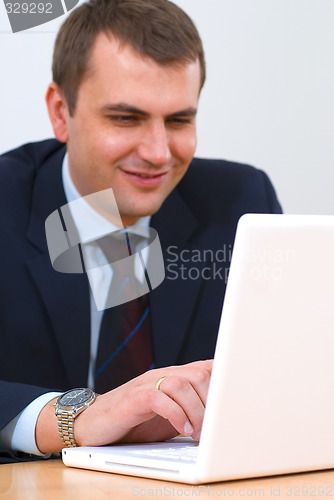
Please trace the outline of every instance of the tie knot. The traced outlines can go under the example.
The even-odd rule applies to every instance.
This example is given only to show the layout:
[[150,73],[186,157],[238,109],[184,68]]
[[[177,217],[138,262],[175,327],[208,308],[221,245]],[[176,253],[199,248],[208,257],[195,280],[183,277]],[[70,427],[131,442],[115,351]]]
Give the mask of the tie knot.
[[122,229],[111,234],[96,241],[102,250],[112,270],[113,275],[107,299],[106,308],[115,306],[135,299],[149,292],[149,288],[145,278],[142,282],[137,279],[135,273],[135,259],[139,257],[143,277],[144,279],[145,265],[141,255],[141,251],[147,244],[144,237],[135,233],[129,232],[128,229]]
[[101,248],[105,256],[110,264],[125,259],[139,251],[145,247],[145,238],[135,233],[129,232],[129,229],[122,229],[104,237],[96,240],[97,245]]

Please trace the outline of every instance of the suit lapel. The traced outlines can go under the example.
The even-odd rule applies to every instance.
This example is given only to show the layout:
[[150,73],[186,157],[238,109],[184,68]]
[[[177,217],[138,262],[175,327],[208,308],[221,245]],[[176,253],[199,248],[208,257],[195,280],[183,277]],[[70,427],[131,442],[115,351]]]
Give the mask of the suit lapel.
[[51,265],[48,253],[45,234],[45,221],[49,214],[66,203],[62,182],[61,169],[65,151],[63,148],[49,157],[37,172],[31,210],[31,215],[26,237],[34,247],[33,257],[27,260],[27,267],[37,288],[42,302],[49,316],[52,329],[58,344],[62,360],[66,370],[70,386],[80,385],[87,380],[87,372],[89,361],[90,337],[90,313],[88,280],[85,274],[65,274],[54,271]]
[[[182,347],[201,285],[201,279],[172,279],[171,274],[167,272],[164,282],[150,293],[150,301],[152,308],[151,316],[156,365],[163,366],[175,364]],[[152,226],[157,229],[163,251],[166,271],[170,264],[171,250],[174,255],[185,249],[190,248],[189,240],[196,230],[198,224],[196,219],[177,191],[174,191],[169,197],[156,215],[152,219]],[[187,277],[192,262],[182,262],[184,273]],[[180,264],[180,258],[177,263]]]

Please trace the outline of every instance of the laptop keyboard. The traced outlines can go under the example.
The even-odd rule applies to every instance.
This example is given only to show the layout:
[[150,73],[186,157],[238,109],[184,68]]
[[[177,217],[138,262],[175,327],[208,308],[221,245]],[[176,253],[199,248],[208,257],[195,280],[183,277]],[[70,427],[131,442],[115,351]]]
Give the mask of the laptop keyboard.
[[182,461],[190,463],[195,463],[197,458],[198,450],[198,446],[184,446],[173,446],[157,448],[136,450],[129,450],[128,453],[132,455],[135,455],[148,458],[160,459],[176,461]]

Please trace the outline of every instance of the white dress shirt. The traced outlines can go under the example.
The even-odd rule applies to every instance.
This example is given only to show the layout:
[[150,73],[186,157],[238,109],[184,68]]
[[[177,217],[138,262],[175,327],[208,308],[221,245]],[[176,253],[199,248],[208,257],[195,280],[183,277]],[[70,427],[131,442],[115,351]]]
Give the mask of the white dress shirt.
[[[35,435],[35,427],[40,412],[46,404],[61,393],[49,392],[35,399],[0,432],[0,446],[16,451],[20,451],[34,455],[43,456],[36,446]],[[108,262],[100,247],[93,241],[120,228],[96,212],[89,204],[80,202],[80,210],[71,209],[71,214],[74,220],[83,248],[84,260],[88,259],[97,262]],[[99,310],[96,304],[96,299],[103,300],[103,294],[107,295],[111,283],[112,273],[110,266],[104,266],[88,270],[87,274],[90,285],[91,338],[89,370],[87,386],[94,389],[94,369],[98,346],[100,326],[103,314],[103,309]],[[70,174],[67,153],[64,158],[62,170],[62,177],[66,198],[69,204],[81,197],[73,183]],[[131,228],[132,232],[143,235],[150,222],[150,216],[139,219]],[[139,259],[135,261],[135,276],[140,280],[145,279]],[[144,248],[142,255],[145,261],[147,254]]]

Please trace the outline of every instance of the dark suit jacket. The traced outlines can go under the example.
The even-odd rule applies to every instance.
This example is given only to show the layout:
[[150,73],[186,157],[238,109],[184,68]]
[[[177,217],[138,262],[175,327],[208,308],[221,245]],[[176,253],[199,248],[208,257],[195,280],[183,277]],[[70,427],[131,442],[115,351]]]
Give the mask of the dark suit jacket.
[[[5,404],[0,404],[0,429],[4,426],[32,400],[47,389],[67,390],[87,383],[90,343],[90,315],[88,282],[85,274],[64,274],[53,271],[47,249],[44,226],[47,216],[66,202],[61,179],[61,167],[66,148],[54,139],[24,146],[0,156],[0,225],[1,229],[0,294],[0,393]],[[194,159],[185,177],[152,219],[152,226],[157,229],[164,252],[167,279],[150,294],[155,360],[157,367],[213,357],[225,286],[225,275],[239,217],[246,212],[278,213],[280,209],[273,187],[264,173],[251,167],[220,160]]]

